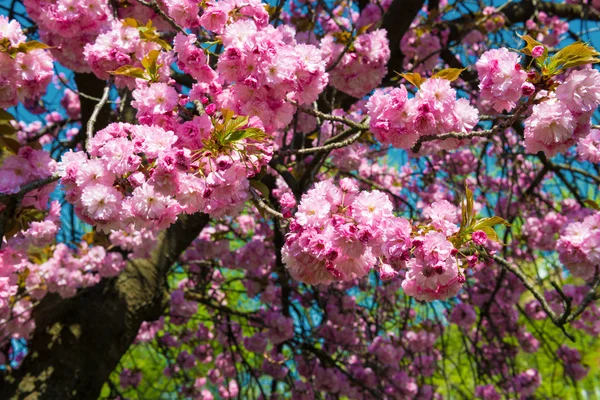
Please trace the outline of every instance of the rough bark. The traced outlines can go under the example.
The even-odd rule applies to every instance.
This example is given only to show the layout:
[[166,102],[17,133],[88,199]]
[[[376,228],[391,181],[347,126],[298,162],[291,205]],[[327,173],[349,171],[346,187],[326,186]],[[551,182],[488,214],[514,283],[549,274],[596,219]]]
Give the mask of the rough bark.
[[34,311],[36,328],[28,348],[29,353],[20,368],[5,378],[0,389],[0,399],[97,399],[103,384],[134,340],[142,322],[159,318],[164,312],[168,296],[166,281],[167,272],[178,257],[189,245],[210,219],[204,213],[189,216],[181,216],[178,222],[161,234],[158,245],[148,260],[137,260],[129,262],[126,268],[118,277],[104,280],[98,285],[81,291],[73,298],[61,299],[57,296],[47,296]]
[[384,86],[393,77],[395,76],[395,72],[402,72],[403,55],[400,49],[400,41],[409,28],[412,22],[425,3],[425,0],[394,0],[385,14],[383,21],[382,28],[387,30],[387,36],[389,41],[390,51],[390,58],[388,64],[388,73],[384,81]]

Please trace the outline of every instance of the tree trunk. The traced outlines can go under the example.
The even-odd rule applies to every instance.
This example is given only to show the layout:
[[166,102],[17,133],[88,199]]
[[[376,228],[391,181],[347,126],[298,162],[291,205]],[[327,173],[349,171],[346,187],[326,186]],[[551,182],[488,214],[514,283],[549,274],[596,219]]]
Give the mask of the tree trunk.
[[166,277],[171,266],[208,222],[208,215],[198,213],[190,216],[184,215],[159,238],[159,243],[149,260],[137,260],[129,262],[126,268],[118,277],[104,280],[95,286],[82,290],[74,298],[62,299],[55,295],[48,295],[34,311],[36,328],[28,349],[28,354],[21,367],[5,378],[0,389],[0,399],[80,399],[97,399],[103,385],[135,338],[142,322],[159,318],[163,313],[168,300]]
[[[166,277],[170,267],[209,221],[208,215],[198,213],[190,216],[184,215],[167,230],[160,234],[155,249],[148,260],[136,260],[128,262],[125,270],[117,277],[103,280],[95,286],[81,290],[73,298],[63,299],[53,294],[46,296],[33,311],[36,327],[28,347],[28,354],[19,369],[5,376],[0,385],[0,399],[96,399],[104,383],[135,338],[142,322],[159,318],[162,314],[168,301]],[[75,80],[80,91],[99,98],[106,84],[91,74],[76,74]],[[85,126],[95,106],[95,101],[81,97],[83,136],[74,139],[83,143],[85,139]],[[95,128],[96,132],[108,125],[110,109],[105,106],[100,112]]]

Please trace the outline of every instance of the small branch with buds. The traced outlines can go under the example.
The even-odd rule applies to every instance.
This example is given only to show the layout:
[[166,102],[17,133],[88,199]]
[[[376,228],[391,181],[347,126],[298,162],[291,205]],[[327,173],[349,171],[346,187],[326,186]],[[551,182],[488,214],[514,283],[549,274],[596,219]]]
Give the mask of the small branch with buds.
[[348,138],[339,142],[335,142],[322,146],[310,148],[298,149],[293,149],[282,151],[283,155],[300,154],[309,154],[314,153],[325,152],[345,147],[352,144],[358,140],[362,135],[364,131],[359,131],[361,132],[356,133]]
[[291,101],[291,104],[297,107],[301,111],[305,113],[322,119],[331,121],[335,122],[339,122],[353,128],[363,131],[369,130],[369,125],[365,124],[357,123],[353,121],[346,118],[336,116],[329,114],[324,113],[314,109],[301,106],[295,101]]
[[253,201],[257,207],[258,208],[273,216],[282,220],[286,220],[283,214],[275,210],[263,201],[263,200],[260,195],[254,188],[250,188],[250,193],[251,193],[253,197]]
[[511,126],[516,122],[523,112],[525,112],[530,105],[534,102],[537,92],[535,92],[529,97],[527,101],[523,103],[517,108],[515,112],[502,123],[489,130],[485,130],[466,133],[454,132],[436,135],[428,135],[419,137],[418,139],[411,149],[415,153],[419,152],[424,142],[436,140],[442,140],[450,138],[463,139],[468,139],[476,137],[490,137]]
[[600,277],[599,268],[597,267],[593,282],[589,291],[580,305],[574,312],[571,312],[571,298],[567,297],[556,284],[552,285],[563,300],[564,312],[559,316],[554,312],[549,304],[544,297],[534,286],[519,268],[505,259],[494,254],[491,258],[504,268],[514,274],[532,294],[539,303],[541,307],[555,325],[562,330],[565,335],[572,341],[575,342],[575,338],[565,330],[564,325],[571,322],[584,312],[585,308],[594,300],[598,298],[596,291],[600,283]]
[[181,33],[185,33],[185,30],[180,26],[170,17],[162,10],[156,1],[137,0],[137,2],[143,5],[152,9],[155,13],[159,15],[177,31]]
[[4,204],[5,207],[0,214],[0,248],[2,247],[2,243],[6,230],[6,225],[9,220],[14,217],[17,208],[27,193],[40,188],[59,179],[59,176],[52,176],[44,179],[35,181],[22,186],[18,193],[7,195],[0,195],[0,203]]

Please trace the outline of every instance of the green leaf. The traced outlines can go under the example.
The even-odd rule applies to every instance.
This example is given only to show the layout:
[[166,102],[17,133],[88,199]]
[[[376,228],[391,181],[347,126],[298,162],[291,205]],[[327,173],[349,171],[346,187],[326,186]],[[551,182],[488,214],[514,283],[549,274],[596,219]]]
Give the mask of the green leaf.
[[597,211],[600,211],[600,207],[595,201],[591,200],[587,199],[589,200],[584,200],[583,202],[586,207]]
[[25,50],[24,52],[28,52],[34,50],[43,50],[53,48],[41,42],[34,40],[32,40],[20,45],[19,46],[20,49],[23,45]]
[[247,125],[248,121],[248,117],[246,116],[237,116],[237,117],[229,119],[227,123],[225,125],[225,130],[229,132],[229,131],[233,131],[236,130],[245,125]]
[[51,48],[51,47],[41,42],[34,40],[20,44],[16,47],[11,47],[10,42],[8,43],[4,42],[4,41],[0,43],[0,47],[3,52],[8,52],[9,55],[14,59],[18,53],[27,53],[34,50],[42,50]]
[[0,109],[0,124],[9,123],[7,122],[15,120],[14,116],[5,110],[4,109]]
[[7,239],[10,238],[19,232],[20,230],[19,224],[17,222],[16,218],[12,218],[7,221],[5,229],[5,236]]
[[11,43],[9,39],[7,38],[3,38],[1,39],[0,40],[0,52],[4,52],[5,53],[9,52],[9,51],[11,47]]
[[365,25],[357,29],[357,35],[361,35],[367,32],[374,24],[375,23],[372,23]]
[[164,49],[168,51],[172,49],[171,45],[169,43],[162,39],[158,37],[155,37],[149,40],[151,41],[158,44]]
[[494,217],[487,218],[483,218],[479,220],[474,224],[472,228],[474,231],[478,230],[482,230],[487,227],[492,227],[501,224],[505,226],[511,226],[507,221],[502,218],[498,216],[494,216]]
[[152,81],[158,81],[158,71],[161,65],[157,65],[157,61],[160,54],[160,50],[152,50],[143,58],[141,62],[144,67],[148,73],[149,76]]
[[462,223],[465,227],[469,227],[472,225],[473,211],[474,200],[473,197],[473,193],[469,188],[465,187],[465,209],[466,217],[462,222]]
[[542,56],[538,57],[537,59],[543,62],[543,61],[548,55],[548,51],[546,47],[540,42],[528,35],[523,35],[525,36],[517,35],[526,42],[526,46],[524,48],[520,49],[520,52],[526,55],[531,57],[532,55],[532,50],[537,46],[541,46],[544,48],[544,52]]
[[136,28],[140,28],[138,27],[143,26],[139,21],[133,18],[127,18],[123,20],[123,26],[131,27]]
[[230,132],[226,135],[225,140],[227,142],[234,142],[249,138],[258,140],[264,137],[264,132],[257,128],[250,128],[246,129],[238,130]]
[[562,49],[553,56],[550,60],[549,69],[550,73],[555,75],[564,69],[571,68],[587,64],[600,62],[599,58],[596,57],[600,55],[593,47],[581,42],[576,42]]
[[320,133],[316,131],[312,133],[305,138],[312,140],[313,140],[317,138],[319,134]]
[[259,191],[265,199],[269,199],[269,190],[267,186],[263,183],[259,181],[254,179],[250,179],[249,181],[251,186],[255,189]]
[[129,65],[126,65],[121,67],[114,71],[110,71],[108,72],[114,75],[121,75],[128,76],[136,78],[148,80],[146,73],[143,69]]
[[476,230],[480,230],[486,233],[487,237],[491,240],[493,240],[497,242],[500,242],[499,238],[496,232],[492,227],[488,226]]
[[10,124],[4,124],[0,123],[0,136],[8,136],[13,135],[16,131],[16,129]]
[[422,77],[421,76],[420,74],[415,72],[416,73],[411,73],[397,74],[399,75],[418,88],[420,88],[420,86],[426,79]]
[[458,68],[446,68],[436,73],[431,77],[434,78],[440,78],[445,79],[449,81],[455,81],[459,77],[461,73],[467,69],[467,68],[460,69]]
[[0,136],[0,148],[5,148],[14,153],[15,154],[17,154],[21,146],[19,142],[17,140],[10,138],[2,136]]

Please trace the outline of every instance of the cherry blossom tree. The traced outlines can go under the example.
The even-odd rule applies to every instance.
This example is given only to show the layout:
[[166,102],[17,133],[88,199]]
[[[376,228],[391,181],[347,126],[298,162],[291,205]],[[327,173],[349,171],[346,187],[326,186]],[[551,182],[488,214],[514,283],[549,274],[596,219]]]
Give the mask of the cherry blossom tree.
[[600,193],[600,81],[597,25],[600,18],[599,0],[538,1],[408,0],[309,1],[209,0],[13,0],[0,3],[0,399],[293,399],[592,398],[600,385]]

